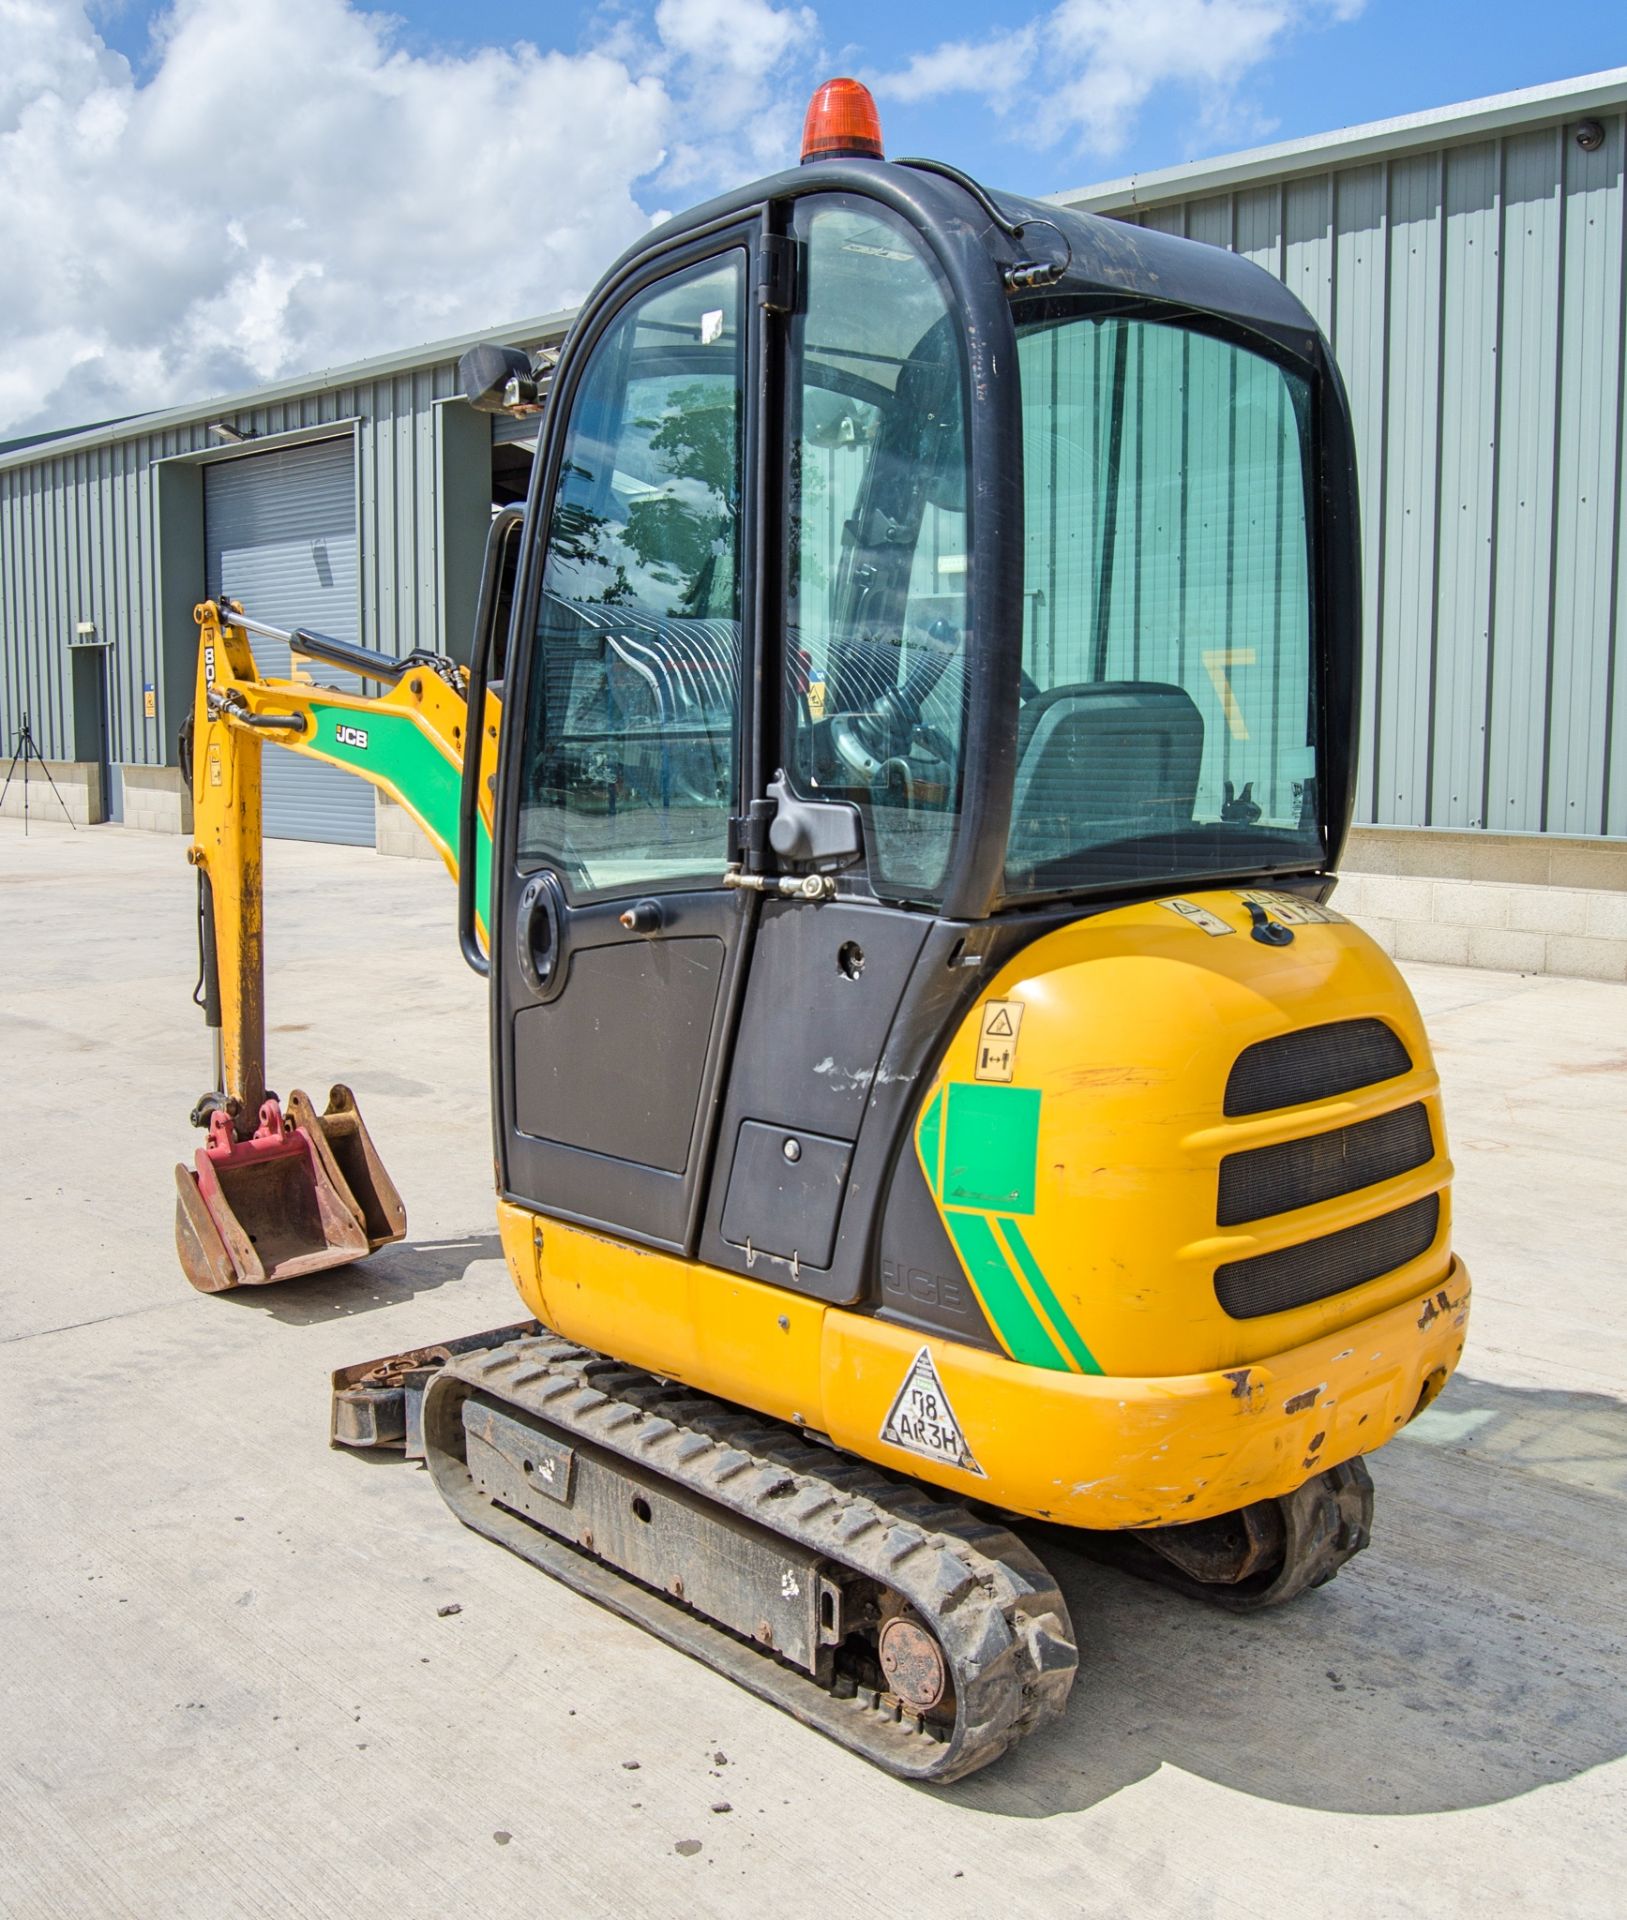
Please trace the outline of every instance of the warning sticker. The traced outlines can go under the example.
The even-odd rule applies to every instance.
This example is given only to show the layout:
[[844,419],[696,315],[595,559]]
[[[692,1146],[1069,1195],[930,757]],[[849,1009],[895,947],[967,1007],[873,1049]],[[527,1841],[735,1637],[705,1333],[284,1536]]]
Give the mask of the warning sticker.
[[1016,1000],[990,1000],[983,1008],[974,1077],[980,1081],[1010,1082],[1014,1076],[1018,1038],[1024,1011],[1024,1003]]
[[1218,915],[1192,901],[1182,898],[1171,898],[1160,903],[1166,908],[1178,914],[1211,936],[1217,936],[1234,933],[1235,929]]
[[1306,897],[1274,891],[1256,889],[1239,892],[1238,897],[1246,902],[1251,902],[1267,910],[1285,925],[1344,924],[1344,916]]
[[924,1346],[917,1353],[883,1425],[880,1436],[884,1442],[932,1460],[954,1465],[981,1478],[986,1476],[972,1454],[951,1407],[928,1348]]

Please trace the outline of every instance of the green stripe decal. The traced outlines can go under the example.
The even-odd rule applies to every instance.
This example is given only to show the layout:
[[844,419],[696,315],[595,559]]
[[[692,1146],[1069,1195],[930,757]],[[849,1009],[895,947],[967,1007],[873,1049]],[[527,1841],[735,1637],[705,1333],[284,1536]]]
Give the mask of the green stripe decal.
[[1102,1369],[1078,1333],[1071,1319],[1062,1308],[1027,1244],[1017,1220],[1002,1217],[999,1222],[1000,1231],[1041,1307],[1082,1372],[1100,1376]]
[[1103,1371],[1062,1307],[1027,1243],[1016,1216],[1031,1216],[1035,1210],[1042,1092],[995,1083],[950,1082],[927,1103],[916,1126],[916,1146],[925,1175],[962,1264],[999,1339],[1013,1358],[1028,1365],[1100,1375]]
[[941,1178],[940,1155],[942,1112],[945,1097],[940,1089],[924,1111],[919,1124],[917,1138],[918,1150],[929,1189],[941,1199]]
[[[313,702],[310,709],[316,731],[308,743],[309,750],[391,791],[442,840],[457,862],[462,774],[408,716],[335,707]],[[483,819],[477,819],[475,904],[483,925],[489,925],[492,839]],[[337,737],[340,726],[365,738],[365,746]]]
[[943,1216],[960,1258],[1013,1358],[1025,1364],[1059,1370],[1064,1365],[1055,1344],[1019,1286],[986,1215],[951,1211]]

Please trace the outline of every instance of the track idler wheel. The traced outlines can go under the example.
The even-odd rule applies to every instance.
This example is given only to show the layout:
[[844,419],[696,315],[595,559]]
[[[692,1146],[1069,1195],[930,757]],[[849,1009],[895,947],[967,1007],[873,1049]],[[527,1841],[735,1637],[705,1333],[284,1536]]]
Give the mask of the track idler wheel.
[[1254,1612],[1281,1604],[1331,1580],[1346,1562],[1370,1544],[1374,1488],[1365,1462],[1358,1458],[1315,1476],[1291,1494],[1198,1522],[1133,1532],[1074,1536],[1090,1554],[1157,1583],[1235,1612]]

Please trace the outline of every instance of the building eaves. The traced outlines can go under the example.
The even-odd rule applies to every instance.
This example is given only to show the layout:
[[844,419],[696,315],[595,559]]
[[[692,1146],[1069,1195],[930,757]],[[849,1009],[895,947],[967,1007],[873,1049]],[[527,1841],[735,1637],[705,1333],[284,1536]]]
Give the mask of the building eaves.
[[451,338],[319,371],[315,371],[246,391],[88,427],[28,438],[0,452],[0,469],[21,466],[121,440],[134,438],[318,393],[360,384],[456,359],[467,347],[486,340],[514,346],[552,344],[563,338],[575,316],[576,309],[563,309],[527,320],[484,328]]
[[1153,171],[1048,196],[1052,203],[1081,211],[1111,214],[1207,195],[1267,180],[1277,180],[1521,130],[1528,127],[1620,110],[1627,102],[1627,66],[1424,112],[1368,123],[1326,134]]

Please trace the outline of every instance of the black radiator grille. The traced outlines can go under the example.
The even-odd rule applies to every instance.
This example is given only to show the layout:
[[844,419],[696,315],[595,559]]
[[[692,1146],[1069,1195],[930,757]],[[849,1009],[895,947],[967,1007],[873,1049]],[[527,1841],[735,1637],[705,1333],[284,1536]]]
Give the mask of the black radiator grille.
[[1372,1186],[1428,1163],[1434,1150],[1428,1114],[1422,1103],[1415,1104],[1323,1134],[1286,1141],[1228,1155],[1220,1162],[1217,1219],[1220,1226],[1231,1226],[1290,1211]]
[[1222,1265],[1215,1273],[1215,1290],[1222,1309],[1234,1319],[1261,1317],[1324,1299],[1391,1272],[1427,1251],[1435,1239],[1439,1221],[1439,1195],[1432,1194],[1394,1212],[1305,1243]]
[[1391,1028],[1377,1018],[1362,1018],[1295,1030],[1249,1046],[1236,1058],[1227,1084],[1223,1110],[1227,1117],[1239,1117],[1328,1098],[1387,1080],[1409,1071],[1413,1063],[1402,1041]]

